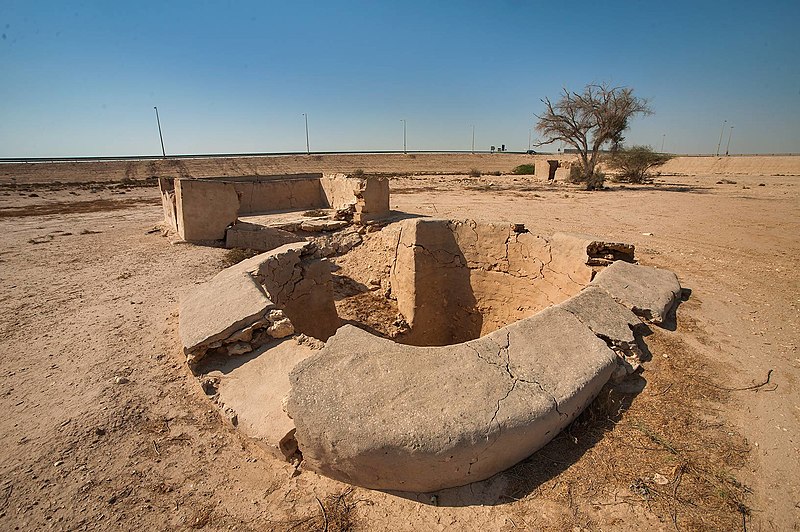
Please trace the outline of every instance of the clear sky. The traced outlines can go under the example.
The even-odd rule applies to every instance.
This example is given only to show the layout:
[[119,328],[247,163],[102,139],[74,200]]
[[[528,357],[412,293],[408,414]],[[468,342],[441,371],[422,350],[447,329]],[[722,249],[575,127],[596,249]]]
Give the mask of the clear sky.
[[530,129],[545,97],[557,98],[562,86],[577,91],[590,82],[632,86],[637,95],[650,99],[655,115],[633,121],[627,142],[679,153],[715,153],[723,123],[727,119],[721,147],[724,152],[732,124],[731,153],[800,153],[800,1],[569,1],[318,1],[72,1],[0,0],[0,157],[161,154],[153,106],[159,107],[167,154],[285,151],[305,151],[304,113],[308,114],[311,151],[401,149],[405,118],[409,150],[470,149],[474,124],[477,150],[505,143],[510,150],[527,150]]

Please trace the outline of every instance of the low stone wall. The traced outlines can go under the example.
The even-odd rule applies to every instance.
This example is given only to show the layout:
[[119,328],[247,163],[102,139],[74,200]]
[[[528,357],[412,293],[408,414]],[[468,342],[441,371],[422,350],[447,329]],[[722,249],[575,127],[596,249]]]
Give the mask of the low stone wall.
[[409,331],[398,338],[401,342],[416,345],[443,345],[467,341],[492,332],[507,324],[524,318],[575,295],[591,281],[596,267],[608,260],[607,256],[632,261],[634,250],[630,245],[597,240],[585,235],[559,233],[547,238],[534,235],[520,225],[483,223],[430,219],[411,219],[403,221],[397,239],[396,254],[391,270],[392,295],[396,298],[399,311],[408,323]]
[[342,174],[296,174],[284,176],[261,176],[221,179],[195,179],[191,178],[159,179],[165,225],[178,233],[183,240],[193,242],[225,239],[225,230],[241,216],[270,212],[311,210],[321,208],[331,208],[350,212],[355,223],[365,223],[387,216],[389,212],[389,187],[387,178],[366,177],[352,177]]
[[187,179],[175,179],[175,193],[177,232],[184,241],[197,242],[225,239],[225,229],[237,220],[239,208],[239,199],[233,184],[219,181]]

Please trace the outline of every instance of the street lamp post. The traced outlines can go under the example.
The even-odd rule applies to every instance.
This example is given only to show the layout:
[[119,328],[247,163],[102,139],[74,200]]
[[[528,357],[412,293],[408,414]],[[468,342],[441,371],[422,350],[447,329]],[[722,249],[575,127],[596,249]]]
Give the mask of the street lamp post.
[[728,156],[729,154],[729,149],[731,140],[732,132],[733,128],[734,130],[734,126],[730,126],[729,136],[727,144],[726,149],[725,155]]
[[661,149],[660,153],[664,153],[664,152],[665,134],[662,134],[662,140]]
[[301,114],[303,115],[305,122],[306,143],[307,147],[307,154],[310,154],[309,132],[308,129],[308,120],[306,112]]
[[155,113],[156,115],[159,134],[162,150],[162,157],[166,157],[163,138],[158,111],[157,106],[154,106]]
[[717,149],[716,154],[716,156],[719,156],[720,149],[725,127],[727,120],[724,120],[723,123]]
[[472,125],[472,144],[471,153],[474,154],[475,152],[475,127],[476,126]]
[[400,119],[403,124],[403,151],[405,155],[407,153],[406,134],[406,120],[404,119]]
[[532,150],[531,149],[532,137],[532,129],[529,128],[529,134],[528,151]]

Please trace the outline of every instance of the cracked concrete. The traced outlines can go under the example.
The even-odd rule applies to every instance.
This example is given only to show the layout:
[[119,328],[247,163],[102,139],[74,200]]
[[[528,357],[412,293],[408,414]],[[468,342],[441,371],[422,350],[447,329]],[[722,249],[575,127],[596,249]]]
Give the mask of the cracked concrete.
[[398,309],[410,328],[398,341],[414,345],[443,345],[460,342],[479,337],[572,297],[591,281],[597,267],[590,264],[614,253],[632,260],[633,246],[601,241],[588,236],[558,233],[548,238],[534,235],[518,225],[430,219],[411,219],[402,222],[390,274],[393,295],[397,301]]
[[571,313],[558,309],[549,309],[482,338],[462,344],[440,347],[419,347],[403,345],[379,338],[351,326],[342,326],[321,351],[298,364],[290,375],[291,387],[286,410],[295,422],[297,442],[304,456],[303,466],[340,480],[371,488],[430,492],[483,479],[518,462],[548,442],[587,405],[611,375],[617,356]]
[[[295,242],[227,269],[188,298],[193,302],[181,310],[181,329],[206,301],[220,290],[247,290],[235,297],[254,298],[254,311],[234,300],[228,307],[247,316],[221,313],[212,304],[200,321],[204,327],[217,318],[216,326],[194,336],[209,353],[231,344],[234,353],[245,352],[251,339],[265,340],[259,327],[269,330],[283,319],[302,332],[328,340],[319,351],[297,350],[284,341],[275,364],[267,362],[273,350],[247,354],[213,377],[219,381],[217,403],[247,433],[292,461],[302,456],[302,467],[350,483],[370,488],[428,492],[485,479],[534,453],[578,416],[627,358],[639,356],[636,334],[643,323],[631,310],[662,316],[681,292],[673,273],[616,262],[595,277],[596,269],[612,256],[632,259],[633,247],[577,235],[534,236],[517,225],[419,219],[400,222],[388,231],[382,247],[399,310],[413,321],[411,338],[425,345],[397,343],[349,325],[338,328],[327,261],[310,259],[311,244]],[[244,390],[236,383],[246,383],[253,391]],[[277,372],[265,380],[264,371]]]
[[[284,245],[271,251],[253,257],[224,270],[183,297],[180,304],[179,327],[184,352],[191,364],[195,364],[208,354],[233,354],[232,348],[241,353],[248,352],[275,337],[283,337],[289,328],[323,340],[327,339],[338,327],[339,321],[332,298],[330,283],[330,269],[327,262],[314,259],[304,259],[303,255],[312,252],[311,244],[306,241]],[[288,318],[289,324],[281,321]]]

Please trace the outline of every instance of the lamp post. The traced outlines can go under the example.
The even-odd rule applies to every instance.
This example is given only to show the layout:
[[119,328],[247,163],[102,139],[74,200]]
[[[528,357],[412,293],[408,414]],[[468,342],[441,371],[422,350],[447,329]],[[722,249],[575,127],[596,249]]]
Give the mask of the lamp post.
[[730,126],[728,142],[727,143],[725,155],[728,156],[729,154],[729,149],[731,140],[732,132],[733,128],[734,130],[734,126]]
[[724,120],[723,123],[717,149],[716,154],[716,156],[719,156],[722,138],[724,133],[725,126],[728,120]]
[[159,134],[162,150],[162,157],[166,157],[163,139],[162,131],[161,129],[159,116],[157,106],[154,106],[155,113],[156,115]]
[[404,119],[400,119],[403,124],[403,151],[405,155],[407,153],[406,134],[406,120]]
[[528,151],[532,150],[531,149],[532,137],[532,129],[529,128],[529,134]]
[[475,127],[476,126],[472,125],[472,144],[471,153],[474,154],[475,152]]
[[306,112],[301,114],[303,115],[305,122],[306,143],[307,147],[307,154],[310,154],[309,132],[308,129],[308,120]]
[[661,149],[660,153],[664,153],[664,152],[665,134],[662,134],[662,140]]

